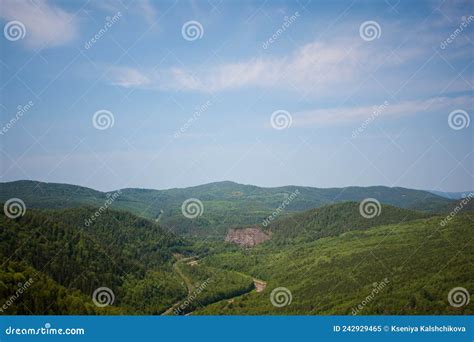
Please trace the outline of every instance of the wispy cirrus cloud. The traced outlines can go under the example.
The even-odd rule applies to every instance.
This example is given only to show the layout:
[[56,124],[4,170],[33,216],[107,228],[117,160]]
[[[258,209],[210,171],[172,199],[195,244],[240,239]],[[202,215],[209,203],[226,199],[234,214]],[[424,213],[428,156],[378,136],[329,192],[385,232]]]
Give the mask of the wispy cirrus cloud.
[[78,21],[74,15],[52,4],[45,0],[25,1],[7,0],[1,0],[0,5],[0,17],[6,21],[19,21],[26,27],[26,34],[23,40],[27,47],[33,49],[47,47],[59,46],[67,43],[71,41],[77,36],[78,30]]
[[356,88],[369,75],[379,67],[395,69],[421,59],[426,56],[426,51],[433,53],[431,48],[409,45],[398,50],[396,54],[386,47],[367,44],[361,40],[342,39],[338,41],[324,42],[313,42],[305,44],[284,56],[266,56],[251,58],[247,60],[195,67],[172,67],[164,69],[150,70],[135,68],[133,73],[129,71],[131,79],[136,79],[138,75],[142,75],[141,79],[148,81],[143,83],[127,82],[116,82],[115,78],[123,79],[123,73],[110,74],[110,78],[114,84],[121,84],[126,87],[140,87],[164,90],[203,92],[211,93],[249,87],[280,89],[288,89],[312,94],[323,95],[342,91],[342,87],[348,90]]
[[136,11],[140,13],[149,25],[153,25],[156,20],[157,15],[157,11],[150,0],[138,0],[135,5],[134,8],[136,8]]
[[93,2],[92,5],[111,14],[118,12],[122,12],[132,14],[144,19],[147,24],[150,25],[154,24],[156,21],[158,12],[155,6],[152,1],[148,0],[137,0],[130,3],[130,6],[126,6],[124,2],[113,0],[103,0],[101,1]]
[[150,78],[143,73],[136,69],[128,67],[112,67],[109,71],[109,75],[111,79],[112,84],[126,88],[139,87],[145,87],[151,84]]
[[[388,83],[392,82],[394,89],[397,83],[401,85],[429,61],[442,41],[455,23],[441,16],[440,20],[433,20],[429,22],[442,22],[442,30],[422,27],[416,27],[416,34],[401,37],[397,32],[405,32],[406,23],[381,21],[382,31],[382,39],[372,42],[363,41],[358,32],[360,22],[348,22],[338,29],[337,39],[335,34],[329,39],[316,40],[287,51],[286,55],[261,55],[251,58],[198,65],[191,65],[171,67],[154,70],[137,67],[131,77],[135,79],[138,74],[143,75],[142,79],[148,81],[139,84],[132,82],[120,82],[127,87],[142,87],[151,89],[213,93],[249,87],[289,90],[319,96],[335,94],[345,97],[364,82],[368,76],[377,74],[383,84],[385,78]],[[465,46],[468,36],[457,39],[463,47],[450,47],[449,54],[439,50],[443,60],[451,62],[470,57],[470,50]],[[436,93],[434,86],[439,80],[432,72],[432,81],[428,82],[432,93]],[[423,35],[424,39],[420,41],[417,35]],[[110,79],[114,80],[115,75],[111,75]],[[117,74],[121,79],[124,75]]]
[[[123,80],[124,73],[119,70],[115,73],[111,73],[110,78],[114,84],[121,84],[126,87],[135,86],[187,91],[214,92],[236,89],[244,87],[295,87],[319,89],[325,87],[337,85],[347,79],[354,78],[356,73],[362,72],[357,67],[357,60],[364,58],[371,52],[366,49],[356,49],[345,44],[331,44],[315,42],[303,46],[290,55],[282,57],[260,57],[238,62],[231,62],[204,68],[182,68],[174,67],[162,70],[143,70],[139,69],[129,70],[130,83]],[[142,74],[141,80],[148,78],[150,82],[137,83],[132,81]]]
[[330,125],[360,122],[372,116],[377,111],[376,115],[382,118],[397,118],[397,117],[438,112],[444,112],[448,113],[457,108],[470,108],[472,105],[472,98],[468,96],[460,96],[458,97],[436,97],[420,100],[401,101],[396,103],[387,102],[380,111],[377,107],[382,105],[382,103],[371,106],[358,106],[346,107],[324,108],[304,111],[300,111],[292,113],[293,121],[293,126],[298,127],[320,125]]
[[[434,49],[438,47],[443,33],[427,32],[423,42],[406,40],[401,45],[393,43],[393,37],[379,44],[370,44],[358,39],[350,39],[346,36],[327,41],[316,41],[304,44],[282,56],[262,56],[234,62],[226,62],[214,65],[174,67],[154,70],[136,69],[115,70],[109,77],[116,86],[131,87],[188,92],[212,93],[253,87],[266,89],[295,91],[299,93],[311,94],[313,98],[320,98],[328,95],[343,99],[352,97],[361,84],[366,86],[361,92],[365,98],[358,105],[311,109],[302,111],[285,108],[291,111],[294,126],[334,125],[361,122],[374,114],[375,106],[383,104],[362,105],[372,100],[367,95],[378,93],[373,98],[382,99],[386,97],[388,104],[379,115],[383,118],[390,118],[427,113],[444,112],[448,113],[455,108],[469,108],[472,104],[472,100],[465,96],[452,97],[436,95],[444,93],[439,91],[437,80],[444,77],[442,73],[430,71],[423,74],[422,82],[409,84],[412,79],[427,69],[426,63],[436,56]],[[445,93],[456,93],[471,90],[468,84],[461,79],[453,79]],[[398,24],[384,24],[385,36],[397,31]],[[417,91],[416,95],[406,91],[403,97],[398,94],[407,84]],[[458,59],[458,49],[443,57],[444,61]],[[459,51],[464,58],[469,52],[464,49]],[[392,86],[388,92],[384,87],[385,83]]]

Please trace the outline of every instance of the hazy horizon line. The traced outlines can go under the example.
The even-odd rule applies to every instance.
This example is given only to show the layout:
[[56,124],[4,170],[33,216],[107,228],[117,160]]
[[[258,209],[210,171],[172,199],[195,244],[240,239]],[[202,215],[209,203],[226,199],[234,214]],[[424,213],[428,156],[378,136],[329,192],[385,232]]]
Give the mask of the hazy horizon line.
[[405,186],[392,186],[380,184],[374,185],[350,185],[344,186],[322,187],[307,185],[300,185],[290,184],[274,186],[266,186],[242,183],[231,180],[216,181],[194,185],[178,187],[180,186],[165,188],[141,187],[138,186],[134,187],[117,188],[110,190],[102,190],[81,184],[60,182],[56,182],[28,179],[16,179],[18,180],[4,181],[0,181],[0,184],[19,182],[32,182],[62,185],[69,185],[81,187],[104,193],[116,192],[120,190],[133,189],[145,190],[162,191],[193,188],[218,183],[232,183],[245,186],[252,186],[260,188],[267,188],[265,189],[273,188],[296,187],[304,187],[318,189],[339,189],[355,187],[360,188],[380,187],[391,188],[399,188],[413,190],[431,192],[429,193],[437,192],[449,194],[450,193],[454,193],[458,194],[465,193],[473,193],[474,189],[470,190],[453,191],[449,190],[424,189],[407,187]]

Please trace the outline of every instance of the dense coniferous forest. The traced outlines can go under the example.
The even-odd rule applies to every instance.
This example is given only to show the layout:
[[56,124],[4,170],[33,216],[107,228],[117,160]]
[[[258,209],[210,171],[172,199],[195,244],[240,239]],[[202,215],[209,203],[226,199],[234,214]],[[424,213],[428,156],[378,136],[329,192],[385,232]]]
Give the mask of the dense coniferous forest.
[[[462,213],[443,227],[439,226],[440,216],[397,224],[379,226],[363,231],[353,231],[334,236],[282,247],[279,243],[258,246],[254,249],[217,253],[206,258],[206,263],[214,267],[244,272],[269,281],[264,293],[253,292],[235,299],[232,304],[222,301],[197,311],[196,314],[325,314],[348,315],[373,292],[374,284],[384,281],[388,284],[370,301],[363,308],[359,314],[473,314],[472,304],[458,308],[451,307],[446,299],[451,288],[462,286],[469,290],[473,287],[474,271],[471,264],[474,259],[474,243],[472,239],[472,215]],[[275,308],[268,299],[272,289],[281,286],[288,288],[292,294],[292,302],[285,307]]]
[[[472,290],[474,285],[472,228],[474,220],[472,202],[448,199],[427,192],[407,189],[379,187],[336,189],[322,189],[299,187],[262,188],[229,182],[215,183],[192,188],[164,190],[123,189],[116,195],[76,186],[23,181],[0,184],[1,199],[21,198],[27,207],[23,215],[13,218],[2,213],[0,217],[0,314],[89,314],[94,315],[113,314],[177,315],[194,314],[276,314],[473,314],[472,303],[458,308],[451,306],[447,298],[450,288],[461,287]],[[230,228],[254,227],[271,236],[269,240],[252,247],[225,242],[224,237]],[[187,198],[198,198],[203,203],[203,213],[195,218],[184,217],[181,206]],[[361,215],[361,202],[366,198],[377,198],[380,202],[378,212],[369,218]],[[285,288],[288,304],[274,306],[272,290]],[[96,291],[104,287],[109,291],[106,305],[97,304]],[[114,195],[110,208],[103,205]]]
[[[334,203],[352,201],[358,202],[371,197],[376,198],[385,204],[431,213],[438,212],[448,212],[452,209],[454,201],[428,192],[397,187],[391,188],[382,186],[334,188],[323,189],[310,187],[290,186],[271,188],[264,188],[251,185],[244,185],[226,181],[181,189],[158,190],[140,189],[123,189],[106,193],[83,187],[63,184],[28,181],[19,181],[7,183],[0,183],[0,201],[6,201],[11,198],[20,198],[27,203],[29,208],[75,208],[83,206],[101,207],[110,196],[117,196],[111,205],[112,209],[125,210],[141,217],[153,220],[159,219],[162,226],[181,235],[218,238],[225,235],[229,227],[239,227],[263,222],[270,215],[292,194],[297,194],[285,207],[281,215],[304,211]],[[182,215],[181,210],[182,202],[190,198],[198,198],[205,208],[206,214],[191,221]]]
[[[58,294],[77,297],[77,301],[86,298],[85,303],[90,303],[90,297],[95,289],[105,285],[110,288],[117,294],[117,304],[128,305],[127,299],[135,304],[133,291],[139,291],[159,275],[153,272],[160,272],[165,275],[158,278],[166,285],[160,290],[152,289],[165,304],[180,297],[184,293],[173,274],[168,270],[172,262],[172,250],[182,245],[182,241],[174,235],[165,231],[156,224],[128,213],[107,210],[102,213],[92,225],[88,226],[83,222],[94,214],[95,210],[90,208],[79,208],[63,210],[28,210],[25,215],[16,219],[11,219],[3,214],[0,218],[0,239],[2,267],[2,274],[10,275],[20,269],[24,269],[26,273],[22,278],[27,279],[34,274],[39,274],[59,289]],[[66,313],[84,313],[87,307],[72,306]],[[33,291],[27,291],[23,297],[34,295]],[[48,305],[38,307],[48,313]],[[35,281],[34,285],[39,286],[40,281]],[[66,293],[69,289],[76,292]]]

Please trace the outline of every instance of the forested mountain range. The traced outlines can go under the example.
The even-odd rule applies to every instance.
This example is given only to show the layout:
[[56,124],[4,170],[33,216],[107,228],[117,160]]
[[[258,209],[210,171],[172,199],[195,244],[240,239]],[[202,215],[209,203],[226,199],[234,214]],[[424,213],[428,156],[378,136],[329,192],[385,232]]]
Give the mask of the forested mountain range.
[[[391,188],[382,186],[364,187],[329,188],[325,189],[309,187],[291,186],[265,188],[226,181],[179,189],[160,190],[138,189],[125,189],[109,192],[102,192],[80,186],[32,181],[18,181],[0,184],[0,201],[6,201],[10,198],[21,198],[29,208],[73,208],[81,206],[101,206],[112,196],[116,197],[109,207],[115,209],[126,210],[142,217],[154,220],[159,219],[162,226],[180,234],[205,236],[224,235],[229,226],[236,227],[262,222],[291,196],[291,201],[285,205],[283,215],[295,212],[300,212],[330,204],[349,201],[361,201],[366,198],[374,198],[384,204],[427,212],[449,212],[457,202],[428,192],[397,187]],[[203,203],[203,214],[196,219],[191,221],[182,215],[181,208],[183,201],[194,197]]]
[[[14,218],[5,211],[0,215],[0,313],[7,314],[351,314],[373,289],[375,284],[385,283],[384,289],[354,314],[468,314],[473,312],[472,303],[455,309],[447,300],[448,291],[455,287],[472,288],[474,255],[472,228],[474,220],[472,200],[454,201],[424,191],[382,187],[327,189],[300,187],[262,188],[228,182],[214,183],[186,189],[157,190],[127,189],[106,193],[71,185],[22,181],[0,184],[1,199],[21,198],[27,208]],[[230,229],[252,227],[264,231],[270,238],[251,249],[224,242],[224,233]],[[199,199],[203,205],[201,215],[194,218],[185,217],[181,210],[182,203],[189,198]],[[292,300],[282,307],[271,304],[272,291],[281,287],[289,290]],[[93,300],[97,291],[104,288],[108,290],[107,305],[99,305]],[[363,213],[361,206],[366,198],[376,199],[374,212]]]

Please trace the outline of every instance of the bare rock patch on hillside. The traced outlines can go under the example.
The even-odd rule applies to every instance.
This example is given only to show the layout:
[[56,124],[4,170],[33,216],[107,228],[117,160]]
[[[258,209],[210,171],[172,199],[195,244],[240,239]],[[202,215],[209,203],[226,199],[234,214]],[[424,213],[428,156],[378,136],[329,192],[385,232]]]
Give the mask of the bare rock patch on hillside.
[[234,243],[243,247],[252,247],[264,242],[270,239],[271,235],[265,232],[261,229],[257,227],[252,228],[234,229],[229,229],[229,230],[225,239],[226,242]]

